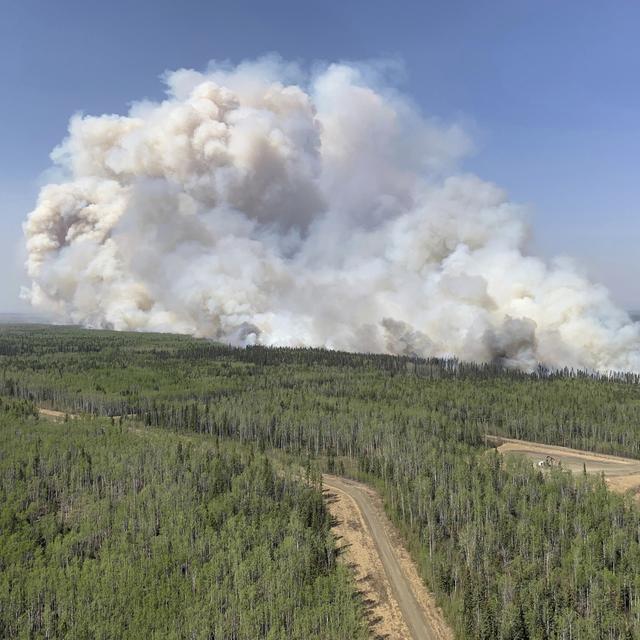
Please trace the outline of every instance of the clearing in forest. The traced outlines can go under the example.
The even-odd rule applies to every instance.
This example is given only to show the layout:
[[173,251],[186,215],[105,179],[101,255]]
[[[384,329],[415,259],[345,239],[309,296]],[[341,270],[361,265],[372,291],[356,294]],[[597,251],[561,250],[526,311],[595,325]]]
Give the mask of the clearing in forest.
[[559,446],[542,444],[521,440],[492,436],[487,435],[487,443],[496,447],[501,454],[519,454],[527,457],[544,467],[549,466],[543,464],[549,455],[551,465],[560,465],[565,469],[574,472],[582,472],[586,469],[589,474],[604,474],[605,480],[611,490],[621,493],[632,490],[636,493],[640,493],[640,460],[596,453]]

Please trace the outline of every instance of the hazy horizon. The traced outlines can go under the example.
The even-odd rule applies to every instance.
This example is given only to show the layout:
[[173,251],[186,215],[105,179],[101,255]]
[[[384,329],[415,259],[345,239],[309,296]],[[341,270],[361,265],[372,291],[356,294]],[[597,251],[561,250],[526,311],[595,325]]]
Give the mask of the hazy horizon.
[[[67,6],[52,12],[46,3],[28,2],[11,8],[1,37],[6,84],[15,88],[15,98],[0,105],[3,138],[0,243],[6,262],[0,286],[0,310],[48,315],[87,326],[192,333],[240,344],[309,345],[345,349],[449,355],[480,361],[499,359],[529,369],[537,363],[636,370],[640,368],[640,329],[623,310],[640,308],[640,291],[635,273],[639,186],[635,174],[640,137],[636,114],[640,93],[628,80],[640,60],[632,26],[640,8],[609,9],[581,4],[578,23],[573,3],[495,3],[489,12],[470,2],[365,6],[327,3],[308,12],[287,1],[266,8],[251,1],[223,8],[193,1],[190,12],[155,3],[151,11],[127,8],[127,21],[114,20],[118,7]],[[141,27],[147,36],[144,51],[139,47]]]

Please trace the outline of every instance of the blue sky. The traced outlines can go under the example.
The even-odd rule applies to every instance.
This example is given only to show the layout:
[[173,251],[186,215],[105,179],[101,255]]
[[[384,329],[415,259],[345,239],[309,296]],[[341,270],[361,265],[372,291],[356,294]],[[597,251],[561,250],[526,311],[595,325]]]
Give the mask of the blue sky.
[[21,222],[33,206],[43,171],[49,166],[48,152],[63,138],[69,116],[78,110],[87,113],[124,112],[131,100],[162,97],[163,86],[158,78],[164,70],[182,67],[203,68],[210,59],[238,61],[272,52],[300,62],[393,58],[403,60],[405,71],[398,84],[426,113],[466,122],[476,142],[476,152],[462,167],[506,188],[513,199],[529,206],[534,230],[533,249],[544,256],[572,255],[593,278],[607,285],[620,305],[640,309],[637,248],[640,237],[640,41],[640,3],[630,0],[612,2],[524,0],[478,2],[465,0],[340,2],[260,1],[209,2],[192,0],[80,1],[0,0],[0,77],[4,91],[0,106],[0,311],[19,310],[18,290],[22,277]]

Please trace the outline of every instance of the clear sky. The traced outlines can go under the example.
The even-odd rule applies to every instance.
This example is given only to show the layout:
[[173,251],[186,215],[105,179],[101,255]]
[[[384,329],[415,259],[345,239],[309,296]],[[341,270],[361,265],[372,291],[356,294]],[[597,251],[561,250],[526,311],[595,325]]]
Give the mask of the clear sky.
[[426,113],[466,122],[476,142],[476,152],[462,167],[506,188],[513,199],[529,206],[534,230],[533,248],[543,256],[574,255],[589,273],[612,290],[615,300],[628,308],[640,308],[639,250],[640,230],[640,5],[639,1],[543,0],[332,1],[316,2],[293,1],[115,0],[0,0],[0,213],[0,312],[24,309],[17,296],[22,276],[21,222],[33,205],[51,149],[63,139],[69,115],[77,111],[94,114],[124,112],[131,100],[162,97],[163,88],[158,78],[164,70],[182,67],[204,68],[210,59],[238,61],[272,52],[302,62],[392,58],[402,60],[406,71],[399,85]]

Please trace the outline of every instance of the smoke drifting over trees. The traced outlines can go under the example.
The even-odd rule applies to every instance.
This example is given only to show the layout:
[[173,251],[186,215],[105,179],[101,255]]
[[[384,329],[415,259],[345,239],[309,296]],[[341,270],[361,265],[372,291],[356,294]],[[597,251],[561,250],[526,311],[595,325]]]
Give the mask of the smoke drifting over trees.
[[302,345],[429,356],[453,355],[475,361],[497,360],[529,370],[541,361],[547,365],[640,371],[640,327],[612,303],[606,290],[589,282],[567,262],[548,263],[526,254],[527,226],[520,211],[497,186],[456,171],[456,163],[471,147],[461,127],[439,123],[421,115],[409,100],[385,85],[373,68],[340,64],[330,65],[309,74],[273,58],[232,67],[212,66],[204,73],[184,69],[166,74],[167,98],[162,103],[137,102],[127,115],[73,116],[67,138],[51,154],[58,180],[44,187],[25,225],[31,288],[23,293],[35,306],[88,326],[193,333],[239,344]]

